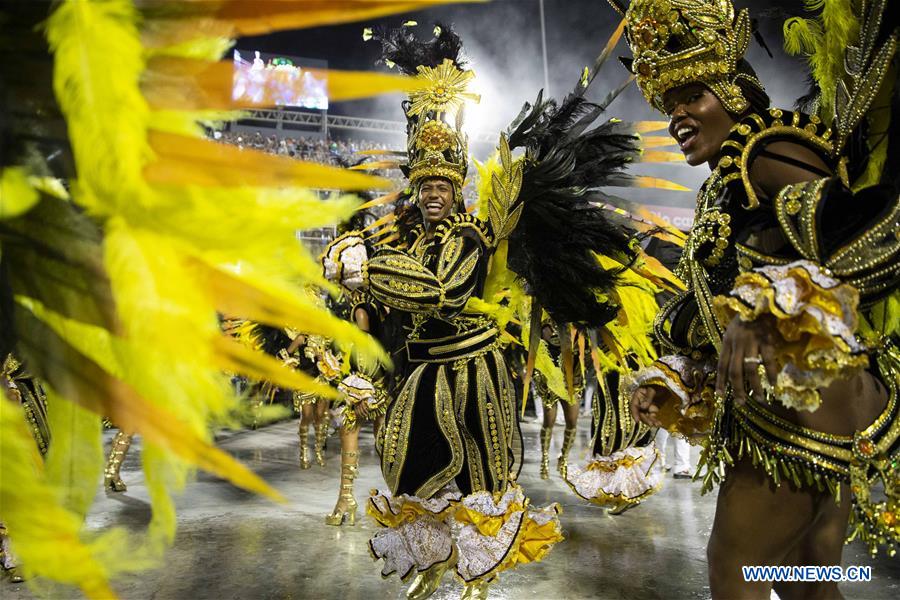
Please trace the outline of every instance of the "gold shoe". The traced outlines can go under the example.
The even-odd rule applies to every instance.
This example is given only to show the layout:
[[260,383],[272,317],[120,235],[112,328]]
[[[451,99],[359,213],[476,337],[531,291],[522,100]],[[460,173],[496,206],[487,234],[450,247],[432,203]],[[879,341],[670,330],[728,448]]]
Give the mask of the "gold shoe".
[[439,586],[443,575],[452,567],[456,565],[458,556],[455,544],[451,549],[451,554],[448,560],[434,565],[418,574],[407,591],[407,600],[423,600],[433,595]]
[[120,469],[131,443],[133,436],[120,430],[117,433],[113,441],[104,474],[104,486],[108,491],[117,492],[123,492],[127,490],[127,486],[122,480],[120,476]]
[[347,524],[351,526],[355,525],[358,505],[353,494],[353,483],[358,471],[358,452],[342,452],[341,479],[341,489],[338,501],[333,512],[325,517],[326,525],[339,526],[343,525],[346,517]]
[[310,463],[309,449],[307,442],[309,428],[308,424],[303,423],[298,426],[299,448],[299,460],[301,469],[310,469]]
[[316,426],[315,435],[315,447],[314,449],[316,462],[321,467],[325,467],[324,449],[327,433],[328,424],[325,419]]
[[564,432],[564,437],[560,455],[557,464],[557,469],[561,476],[566,479],[568,466],[567,461],[568,455],[574,443],[577,432],[577,428],[566,428]]
[[542,427],[540,432],[541,454],[540,478],[545,480],[549,479],[549,450],[552,433],[552,427]]
[[638,501],[623,501],[607,511],[609,515],[620,515],[630,509],[636,507],[641,503]]
[[25,578],[19,568],[18,566],[5,569],[5,576],[8,578],[9,582],[15,584],[24,582]]
[[479,581],[465,585],[461,600],[486,600],[488,597],[488,589],[492,582],[493,581]]

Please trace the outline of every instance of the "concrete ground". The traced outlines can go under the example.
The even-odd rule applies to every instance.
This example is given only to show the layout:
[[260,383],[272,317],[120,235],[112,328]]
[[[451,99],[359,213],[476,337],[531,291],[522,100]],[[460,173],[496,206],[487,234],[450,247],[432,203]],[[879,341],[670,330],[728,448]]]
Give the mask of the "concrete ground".
[[[368,552],[367,540],[376,530],[371,520],[361,514],[355,527],[329,527],[322,521],[337,499],[340,457],[338,436],[329,439],[326,468],[298,469],[296,420],[254,430],[224,435],[219,444],[251,467],[288,497],[289,504],[280,506],[240,490],[204,473],[199,474],[179,499],[177,538],[159,568],[116,582],[115,588],[125,599],[338,599],[403,598],[406,585],[395,578],[383,580]],[[577,498],[555,473],[549,481],[539,479],[538,423],[524,423],[526,462],[519,480],[536,506],[555,501],[562,505],[565,541],[554,548],[544,562],[507,573],[491,589],[491,598],[579,599],[583,598],[638,599],[708,598],[705,549],[715,507],[714,495],[700,496],[698,483],[668,477],[662,490],[637,508],[615,517]],[[136,441],[121,471],[129,491],[119,494],[99,494],[89,520],[91,528],[121,523],[138,528],[149,522],[149,506],[140,466],[140,443]],[[863,547],[854,543],[844,551],[844,565],[873,565],[873,581],[840,586],[846,598],[900,599],[900,559],[870,558]],[[361,431],[361,465],[355,493],[361,504],[371,488],[383,486],[370,429]],[[1,582],[0,597],[9,600],[33,598],[25,585]],[[440,600],[459,597],[462,587],[449,576],[433,598]],[[583,417],[572,459],[581,459],[589,439],[588,419]],[[55,598],[79,597],[72,589],[50,588],[48,596]],[[552,467],[562,436],[562,425],[555,430]]]

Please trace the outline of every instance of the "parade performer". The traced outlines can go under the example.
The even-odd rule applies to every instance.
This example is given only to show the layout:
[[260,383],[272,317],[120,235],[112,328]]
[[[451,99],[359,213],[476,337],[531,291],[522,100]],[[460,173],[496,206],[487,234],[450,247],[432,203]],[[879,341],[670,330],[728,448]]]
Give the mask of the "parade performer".
[[[23,365],[10,353],[5,358],[0,369],[0,383],[3,387],[3,391],[13,402],[17,401],[22,407],[26,422],[41,458],[46,455],[51,439],[47,414],[46,397],[38,382],[25,371]],[[15,555],[11,547],[5,526],[0,518],[0,570],[10,583],[21,583],[24,579]]]
[[[346,359],[351,363],[350,373],[337,384],[342,397],[335,402],[339,425],[341,448],[341,481],[338,501],[333,511],[325,519],[326,524],[340,526],[345,522],[354,525],[358,505],[353,494],[353,482],[358,472],[359,458],[359,430],[362,421],[372,421],[375,436],[378,437],[389,401],[386,386],[384,370],[377,362],[368,360],[350,352]],[[384,343],[385,338],[382,326],[385,315],[383,310],[371,297],[359,290],[347,293],[350,306],[348,315],[358,327]]]
[[573,392],[570,397],[561,368],[561,360],[564,344],[570,352],[573,342],[567,328],[560,335],[560,327],[549,318],[542,321],[541,347],[534,373],[535,390],[541,398],[544,410],[542,427],[540,433],[541,452],[540,475],[541,479],[549,479],[549,452],[558,406],[562,406],[565,420],[565,427],[563,441],[557,463],[557,470],[564,479],[566,477],[569,453],[574,443],[577,432],[577,421],[581,403],[584,394],[585,368],[583,352],[578,352],[576,346],[574,355]]
[[[518,274],[528,287],[539,318],[542,305],[559,323],[606,324],[619,310],[608,302],[609,292],[636,256],[627,231],[592,201],[593,187],[627,181],[620,169],[638,156],[638,140],[626,125],[611,121],[586,132],[605,108],[584,101],[585,79],[562,104],[541,99],[526,108],[500,141],[497,159],[482,173],[481,218],[466,212],[461,192],[467,169],[467,151],[460,108],[473,96],[465,90],[474,73],[463,68],[459,38],[446,27],[438,25],[434,40],[421,44],[407,28],[374,35],[385,47],[385,61],[418,78],[423,84],[403,105],[408,122],[408,162],[403,166],[422,219],[400,248],[385,248],[370,256],[364,245],[365,232],[351,232],[334,240],[323,257],[326,275],[348,287],[365,289],[388,308],[412,314],[413,330],[406,343],[408,366],[401,376],[402,387],[390,406],[378,445],[388,491],[372,495],[367,510],[383,528],[369,543],[374,556],[385,561],[382,573],[415,578],[407,596],[424,599],[436,590],[444,573],[453,567],[465,585],[464,598],[483,598],[498,574],[519,564],[539,561],[561,537],[556,505],[535,509],[515,481],[522,464],[521,443],[511,377],[499,346],[504,324],[524,294],[515,281]],[[606,255],[616,267],[602,265],[599,256]],[[513,159],[514,148],[523,148],[524,156]]]
[[[708,547],[710,587],[713,597],[768,597],[773,583],[743,581],[741,565],[839,565],[846,531],[873,548],[883,544],[891,554],[900,537],[900,472],[898,468],[900,356],[897,352],[900,268],[900,199],[896,166],[899,147],[897,75],[898,5],[881,0],[817,2],[820,19],[788,21],[787,47],[809,53],[818,90],[802,111],[770,107],[766,91],[743,56],[753,34],[747,10],[736,12],[729,0],[637,0],[619,8],[627,18],[632,70],[648,103],[670,117],[670,130],[691,166],[708,164],[712,172],[699,192],[694,223],[678,271],[690,287],[663,307],[656,332],[667,354],[633,378],[632,410],[640,421],[688,436],[705,435],[701,464],[704,490],[720,482],[716,515]],[[835,582],[775,584],[780,594],[839,595]],[[878,479],[884,487],[883,500],[871,492]]]
[[[294,397],[295,408],[299,408],[301,416],[298,426],[299,458],[301,468],[307,470],[310,466],[308,440],[308,433],[311,425],[314,433],[314,456],[317,464],[321,467],[325,466],[324,450],[327,439],[329,423],[329,400],[320,394],[295,392]],[[341,380],[343,369],[339,354],[328,340],[321,336],[309,335],[304,337],[305,341],[302,346],[303,359],[298,359],[298,366],[312,367],[316,374],[316,379],[324,386],[335,386]]]

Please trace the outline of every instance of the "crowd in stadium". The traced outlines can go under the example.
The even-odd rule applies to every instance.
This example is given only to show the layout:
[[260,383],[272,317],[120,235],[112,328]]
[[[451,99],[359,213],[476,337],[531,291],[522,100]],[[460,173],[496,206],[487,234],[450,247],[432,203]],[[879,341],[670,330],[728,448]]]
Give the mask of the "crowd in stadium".
[[224,131],[213,135],[220,141],[242,147],[254,148],[270,153],[288,156],[320,163],[339,166],[342,160],[350,160],[359,159],[355,156],[359,151],[389,149],[386,144],[365,140],[356,140],[348,141],[324,138],[318,138],[298,136],[280,137],[275,134],[265,135],[259,132]]

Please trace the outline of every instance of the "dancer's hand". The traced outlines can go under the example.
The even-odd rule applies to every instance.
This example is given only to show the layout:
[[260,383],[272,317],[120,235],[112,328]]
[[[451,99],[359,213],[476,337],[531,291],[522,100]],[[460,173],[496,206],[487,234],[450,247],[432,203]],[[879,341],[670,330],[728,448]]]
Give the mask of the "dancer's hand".
[[[726,385],[730,385],[733,391],[733,399],[739,405],[743,405],[748,399],[748,389],[753,391],[755,397],[760,399],[764,397],[765,392],[761,376],[765,377],[770,385],[774,386],[778,370],[775,355],[775,344],[776,340],[775,329],[770,320],[763,317],[751,322],[744,322],[736,315],[726,328],[719,357],[716,382],[716,394],[725,395]],[[764,373],[759,372],[764,369]]]
[[631,414],[635,421],[646,425],[650,427],[662,427],[658,417],[659,407],[654,401],[657,394],[657,388],[653,386],[640,386],[633,393],[630,404]]
[[361,401],[354,406],[354,410],[358,419],[368,420],[369,416],[369,412],[367,402]]

